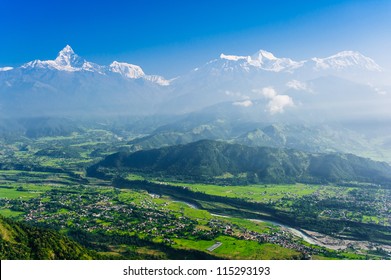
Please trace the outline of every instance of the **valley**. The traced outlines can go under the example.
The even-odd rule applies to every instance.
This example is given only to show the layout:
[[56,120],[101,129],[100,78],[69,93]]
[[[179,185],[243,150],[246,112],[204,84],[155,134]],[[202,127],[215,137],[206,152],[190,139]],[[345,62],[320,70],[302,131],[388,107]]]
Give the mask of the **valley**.
[[[119,160],[114,167],[108,165],[94,169],[120,151],[128,153],[139,148],[133,143],[138,139],[142,139],[148,133],[120,125],[109,125],[79,123],[78,128],[53,130],[47,124],[30,132],[36,137],[15,134],[3,136],[1,140],[0,169],[0,215],[33,227],[53,230],[82,246],[89,257],[98,259],[390,259],[390,187],[387,182],[388,178],[380,175],[385,165],[373,165],[382,182],[356,181],[348,177],[318,182],[291,182],[291,177],[284,181],[268,181],[271,177],[256,177],[247,170],[229,169],[230,164],[224,163],[206,176],[196,176],[137,167],[137,171],[121,167]],[[186,153],[189,158],[180,170],[185,171],[192,165],[198,166],[191,153]],[[201,141],[190,145],[209,144],[215,148],[224,143]],[[247,147],[235,144],[231,149],[246,151]],[[175,146],[171,146],[170,154],[176,154]],[[200,155],[204,155],[206,150],[204,146]],[[337,174],[341,174],[339,169],[333,169]],[[230,153],[217,152],[226,156]],[[191,151],[198,150],[190,146]]]

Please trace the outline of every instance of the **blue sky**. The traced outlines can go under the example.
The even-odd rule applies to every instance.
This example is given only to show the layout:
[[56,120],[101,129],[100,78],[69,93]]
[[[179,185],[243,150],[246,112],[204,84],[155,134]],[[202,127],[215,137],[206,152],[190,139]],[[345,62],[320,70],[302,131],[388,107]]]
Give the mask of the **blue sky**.
[[391,48],[391,1],[378,0],[366,1],[357,0],[353,1],[314,0],[310,1],[253,1],[249,0],[231,1],[203,1],[154,1],[150,0],[126,1],[115,0],[107,1],[86,1],[82,0],[52,1],[43,0],[39,1],[0,0],[0,67],[15,66],[34,59],[53,59],[66,44],[70,44],[78,54],[90,61],[108,65],[113,59],[140,65],[147,73],[160,74],[170,78],[187,71],[217,57],[220,53],[244,55],[252,54],[261,48],[270,51],[279,57],[289,57],[297,60],[315,56],[322,57],[344,50],[355,50],[373,58],[383,67],[391,68],[390,52]]

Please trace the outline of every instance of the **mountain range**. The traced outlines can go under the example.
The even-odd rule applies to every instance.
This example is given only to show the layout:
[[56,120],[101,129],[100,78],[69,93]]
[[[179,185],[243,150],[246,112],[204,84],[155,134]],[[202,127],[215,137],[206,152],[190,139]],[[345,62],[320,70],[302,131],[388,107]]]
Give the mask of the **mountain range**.
[[[314,58],[298,61],[288,58],[278,58],[268,51],[261,50],[251,56],[223,55],[185,74],[173,79],[167,79],[161,76],[146,74],[139,65],[114,61],[109,65],[103,66],[86,60],[76,54],[68,44],[54,60],[35,60],[24,64],[19,67],[0,67],[0,117],[76,116],[177,114],[209,110],[222,110],[227,107],[232,111],[245,111],[263,118],[278,118],[283,116],[291,120],[293,115],[296,119],[327,118],[344,118],[348,109],[350,117],[362,117],[383,115],[388,113],[388,107],[391,103],[388,92],[391,87],[387,84],[386,71],[370,58],[354,51],[344,51],[326,58]],[[330,107],[335,108],[330,115]]]
[[[20,68],[28,70],[41,69],[53,70],[69,72],[93,72],[108,76],[111,73],[117,73],[125,78],[134,79],[138,79],[140,78],[161,85],[169,85],[169,81],[165,80],[163,77],[154,75],[146,75],[143,71],[140,66],[127,63],[122,63],[115,61],[108,66],[102,66],[95,63],[89,62],[77,55],[68,44],[65,48],[60,51],[56,59],[43,61],[39,60],[35,60],[22,65]],[[3,71],[13,70],[13,68],[9,67],[7,68],[3,68]]]

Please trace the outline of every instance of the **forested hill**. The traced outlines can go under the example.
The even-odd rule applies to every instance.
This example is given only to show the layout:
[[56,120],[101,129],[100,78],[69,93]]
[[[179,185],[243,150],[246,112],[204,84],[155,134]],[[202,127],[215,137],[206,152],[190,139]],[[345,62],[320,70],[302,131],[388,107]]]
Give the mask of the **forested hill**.
[[27,260],[32,259],[49,260],[53,259],[64,260],[91,259],[93,258],[92,253],[77,243],[62,235],[61,234],[49,229],[43,229],[11,220],[0,215],[0,259],[20,259]]
[[391,185],[391,168],[387,163],[377,162],[350,154],[331,154],[309,153],[295,150],[260,147],[251,147],[235,144],[229,144],[224,142],[207,140],[203,140],[189,144],[173,146],[150,150],[140,151],[133,153],[120,152],[108,156],[102,161],[88,169],[88,175],[93,176],[101,176],[108,172],[112,173],[124,171],[191,179],[201,181],[219,178],[246,178],[249,183],[262,182],[274,183],[291,182],[311,182],[316,183],[339,182],[351,182],[351,181]]

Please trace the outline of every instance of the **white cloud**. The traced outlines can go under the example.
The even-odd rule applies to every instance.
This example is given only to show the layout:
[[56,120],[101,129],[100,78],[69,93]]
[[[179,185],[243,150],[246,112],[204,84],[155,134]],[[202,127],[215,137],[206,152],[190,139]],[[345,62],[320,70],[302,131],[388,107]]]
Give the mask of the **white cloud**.
[[290,107],[294,106],[294,104],[293,100],[290,96],[286,95],[277,95],[271,99],[268,104],[268,108],[270,113],[273,114],[277,113],[281,113],[283,112],[285,107]]
[[387,92],[384,90],[380,88],[376,87],[372,87],[375,91],[377,94],[382,95],[387,95]]
[[280,113],[284,112],[285,107],[291,107],[295,106],[293,100],[290,96],[286,95],[279,95],[276,90],[272,87],[266,87],[261,90],[253,90],[253,92],[255,92],[261,95],[267,99],[269,100],[269,101],[267,105],[268,110],[271,114]]
[[382,95],[387,95],[387,91],[384,90],[384,89],[377,87],[370,83],[368,83],[368,86],[372,88],[377,94]]
[[241,93],[242,92],[234,92],[227,90],[226,89],[225,94],[228,96],[237,97],[235,98],[244,99],[249,99],[250,97]]
[[262,89],[262,95],[267,98],[269,99],[273,99],[276,95],[277,97],[277,93],[273,87],[266,87]]
[[246,100],[244,101],[231,103],[236,106],[249,107],[253,105],[253,102],[250,100]]
[[286,84],[288,88],[295,89],[293,90],[298,90],[311,91],[308,87],[306,83],[304,82],[303,82],[296,80],[292,80],[290,81]]
[[387,92],[386,91],[376,87],[373,89],[375,90],[377,94],[382,95],[387,95]]

